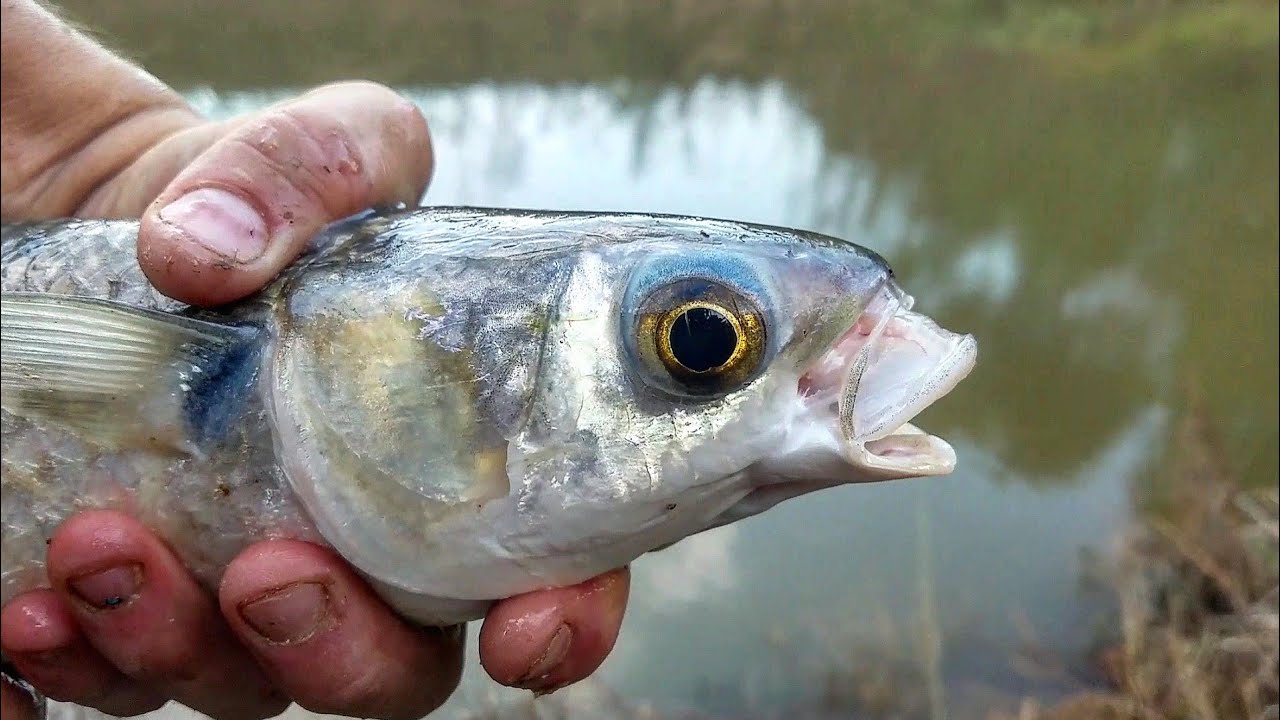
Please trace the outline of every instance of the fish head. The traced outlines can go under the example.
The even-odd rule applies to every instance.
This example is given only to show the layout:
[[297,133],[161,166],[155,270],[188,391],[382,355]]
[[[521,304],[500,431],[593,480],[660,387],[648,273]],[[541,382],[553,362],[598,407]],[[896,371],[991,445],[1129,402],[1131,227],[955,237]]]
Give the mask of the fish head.
[[976,343],[917,314],[883,258],[858,245],[802,231],[698,218],[617,214],[505,214],[434,210],[405,216],[376,234],[367,255],[343,252],[313,267],[282,296],[282,326],[273,356],[272,416],[284,472],[323,536],[404,612],[419,619],[464,618],[464,610],[442,612],[443,602],[491,600],[540,588],[574,584],[698,532],[763,511],[787,498],[840,484],[943,474],[955,467],[955,454],[946,442],[916,429],[908,421],[958,383],[975,364]]
[[633,540],[631,551],[756,514],[787,498],[835,485],[947,474],[955,467],[956,455],[948,442],[916,428],[910,420],[957,385],[974,367],[977,343],[971,335],[950,332],[912,309],[913,299],[898,284],[884,258],[865,248],[818,234],[752,225],[702,223],[683,232],[673,220],[646,240],[604,247],[580,262],[552,322],[529,423],[513,444],[512,483],[528,490],[521,510],[561,535],[559,546]]

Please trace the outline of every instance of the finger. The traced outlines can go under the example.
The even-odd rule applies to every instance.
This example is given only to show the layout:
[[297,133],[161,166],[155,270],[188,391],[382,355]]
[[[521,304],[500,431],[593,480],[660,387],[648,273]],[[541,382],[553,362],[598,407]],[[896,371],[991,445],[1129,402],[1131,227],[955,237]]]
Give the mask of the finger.
[[434,162],[428,129],[421,112],[410,102],[382,86],[361,82],[327,86],[267,110],[242,122],[195,159],[167,187],[142,216],[138,252],[143,271],[159,290],[181,301],[204,305],[233,301],[259,289],[299,254],[309,239],[326,224],[375,205],[418,202],[430,178]]
[[587,677],[599,667],[615,644],[625,610],[629,589],[629,571],[624,567],[575,586],[535,592],[505,600],[495,605],[485,619],[479,638],[480,660],[491,677],[503,684],[532,690],[539,694],[548,693]]
[[125,676],[90,645],[76,624],[75,619],[54,591],[45,589],[29,592],[14,599],[0,611],[0,631],[5,655],[31,685],[51,699],[92,707],[116,716],[130,716],[157,709],[167,701],[163,696]]
[[220,592],[221,609],[232,627],[273,678],[297,703],[314,712],[376,718],[419,718],[440,707],[456,687],[461,676],[463,632],[412,627],[397,617],[341,559],[326,549],[302,541],[265,541],[246,550],[225,570]]
[[64,522],[53,535],[48,552],[48,570],[51,583],[92,646],[123,674],[157,689],[161,693],[213,718],[262,718],[280,713],[288,702],[275,691],[249,654],[235,642],[210,597],[201,589],[168,548],[135,519],[117,512],[85,511]]

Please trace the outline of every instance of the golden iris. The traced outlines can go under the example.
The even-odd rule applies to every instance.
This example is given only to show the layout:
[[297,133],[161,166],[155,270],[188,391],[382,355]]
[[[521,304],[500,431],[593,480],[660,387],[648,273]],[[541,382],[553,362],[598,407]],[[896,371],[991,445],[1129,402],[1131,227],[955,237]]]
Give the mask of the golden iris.
[[750,299],[723,285],[708,280],[690,279],[677,282],[656,291],[643,303],[638,324],[639,346],[645,359],[655,370],[660,369],[686,389],[700,393],[728,391],[749,381],[759,369],[766,345],[766,329],[762,315]]

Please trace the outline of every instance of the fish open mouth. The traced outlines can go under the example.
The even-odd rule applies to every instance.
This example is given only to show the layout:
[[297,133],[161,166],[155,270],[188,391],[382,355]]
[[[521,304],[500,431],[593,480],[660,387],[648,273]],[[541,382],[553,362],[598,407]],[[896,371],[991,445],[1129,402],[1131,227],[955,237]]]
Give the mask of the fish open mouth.
[[972,336],[948,331],[926,316],[912,311],[913,300],[891,280],[883,284],[858,317],[798,379],[797,392],[777,422],[782,430],[780,442],[746,472],[754,486],[747,494],[719,514],[709,527],[715,527],[760,513],[785,500],[837,485],[949,474],[956,466],[956,454],[949,443],[916,427],[910,421],[931,404],[949,393],[975,366],[978,345]]
[[944,475],[955,469],[955,452],[947,442],[912,425],[910,421],[931,404],[947,394],[973,370],[978,348],[973,336],[947,331],[925,315],[910,311],[914,299],[889,280],[878,292],[854,323],[800,379],[798,390],[808,414],[818,412],[826,423],[834,424],[845,461],[862,470],[871,479]]

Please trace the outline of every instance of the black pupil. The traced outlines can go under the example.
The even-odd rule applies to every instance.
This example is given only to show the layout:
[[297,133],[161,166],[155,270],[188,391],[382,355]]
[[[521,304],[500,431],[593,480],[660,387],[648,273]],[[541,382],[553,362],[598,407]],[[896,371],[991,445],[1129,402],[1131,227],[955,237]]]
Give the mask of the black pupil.
[[670,346],[674,358],[687,369],[694,372],[704,372],[721,366],[730,359],[738,344],[737,334],[732,324],[720,313],[710,309],[698,307],[687,310],[673,323],[669,335]]

